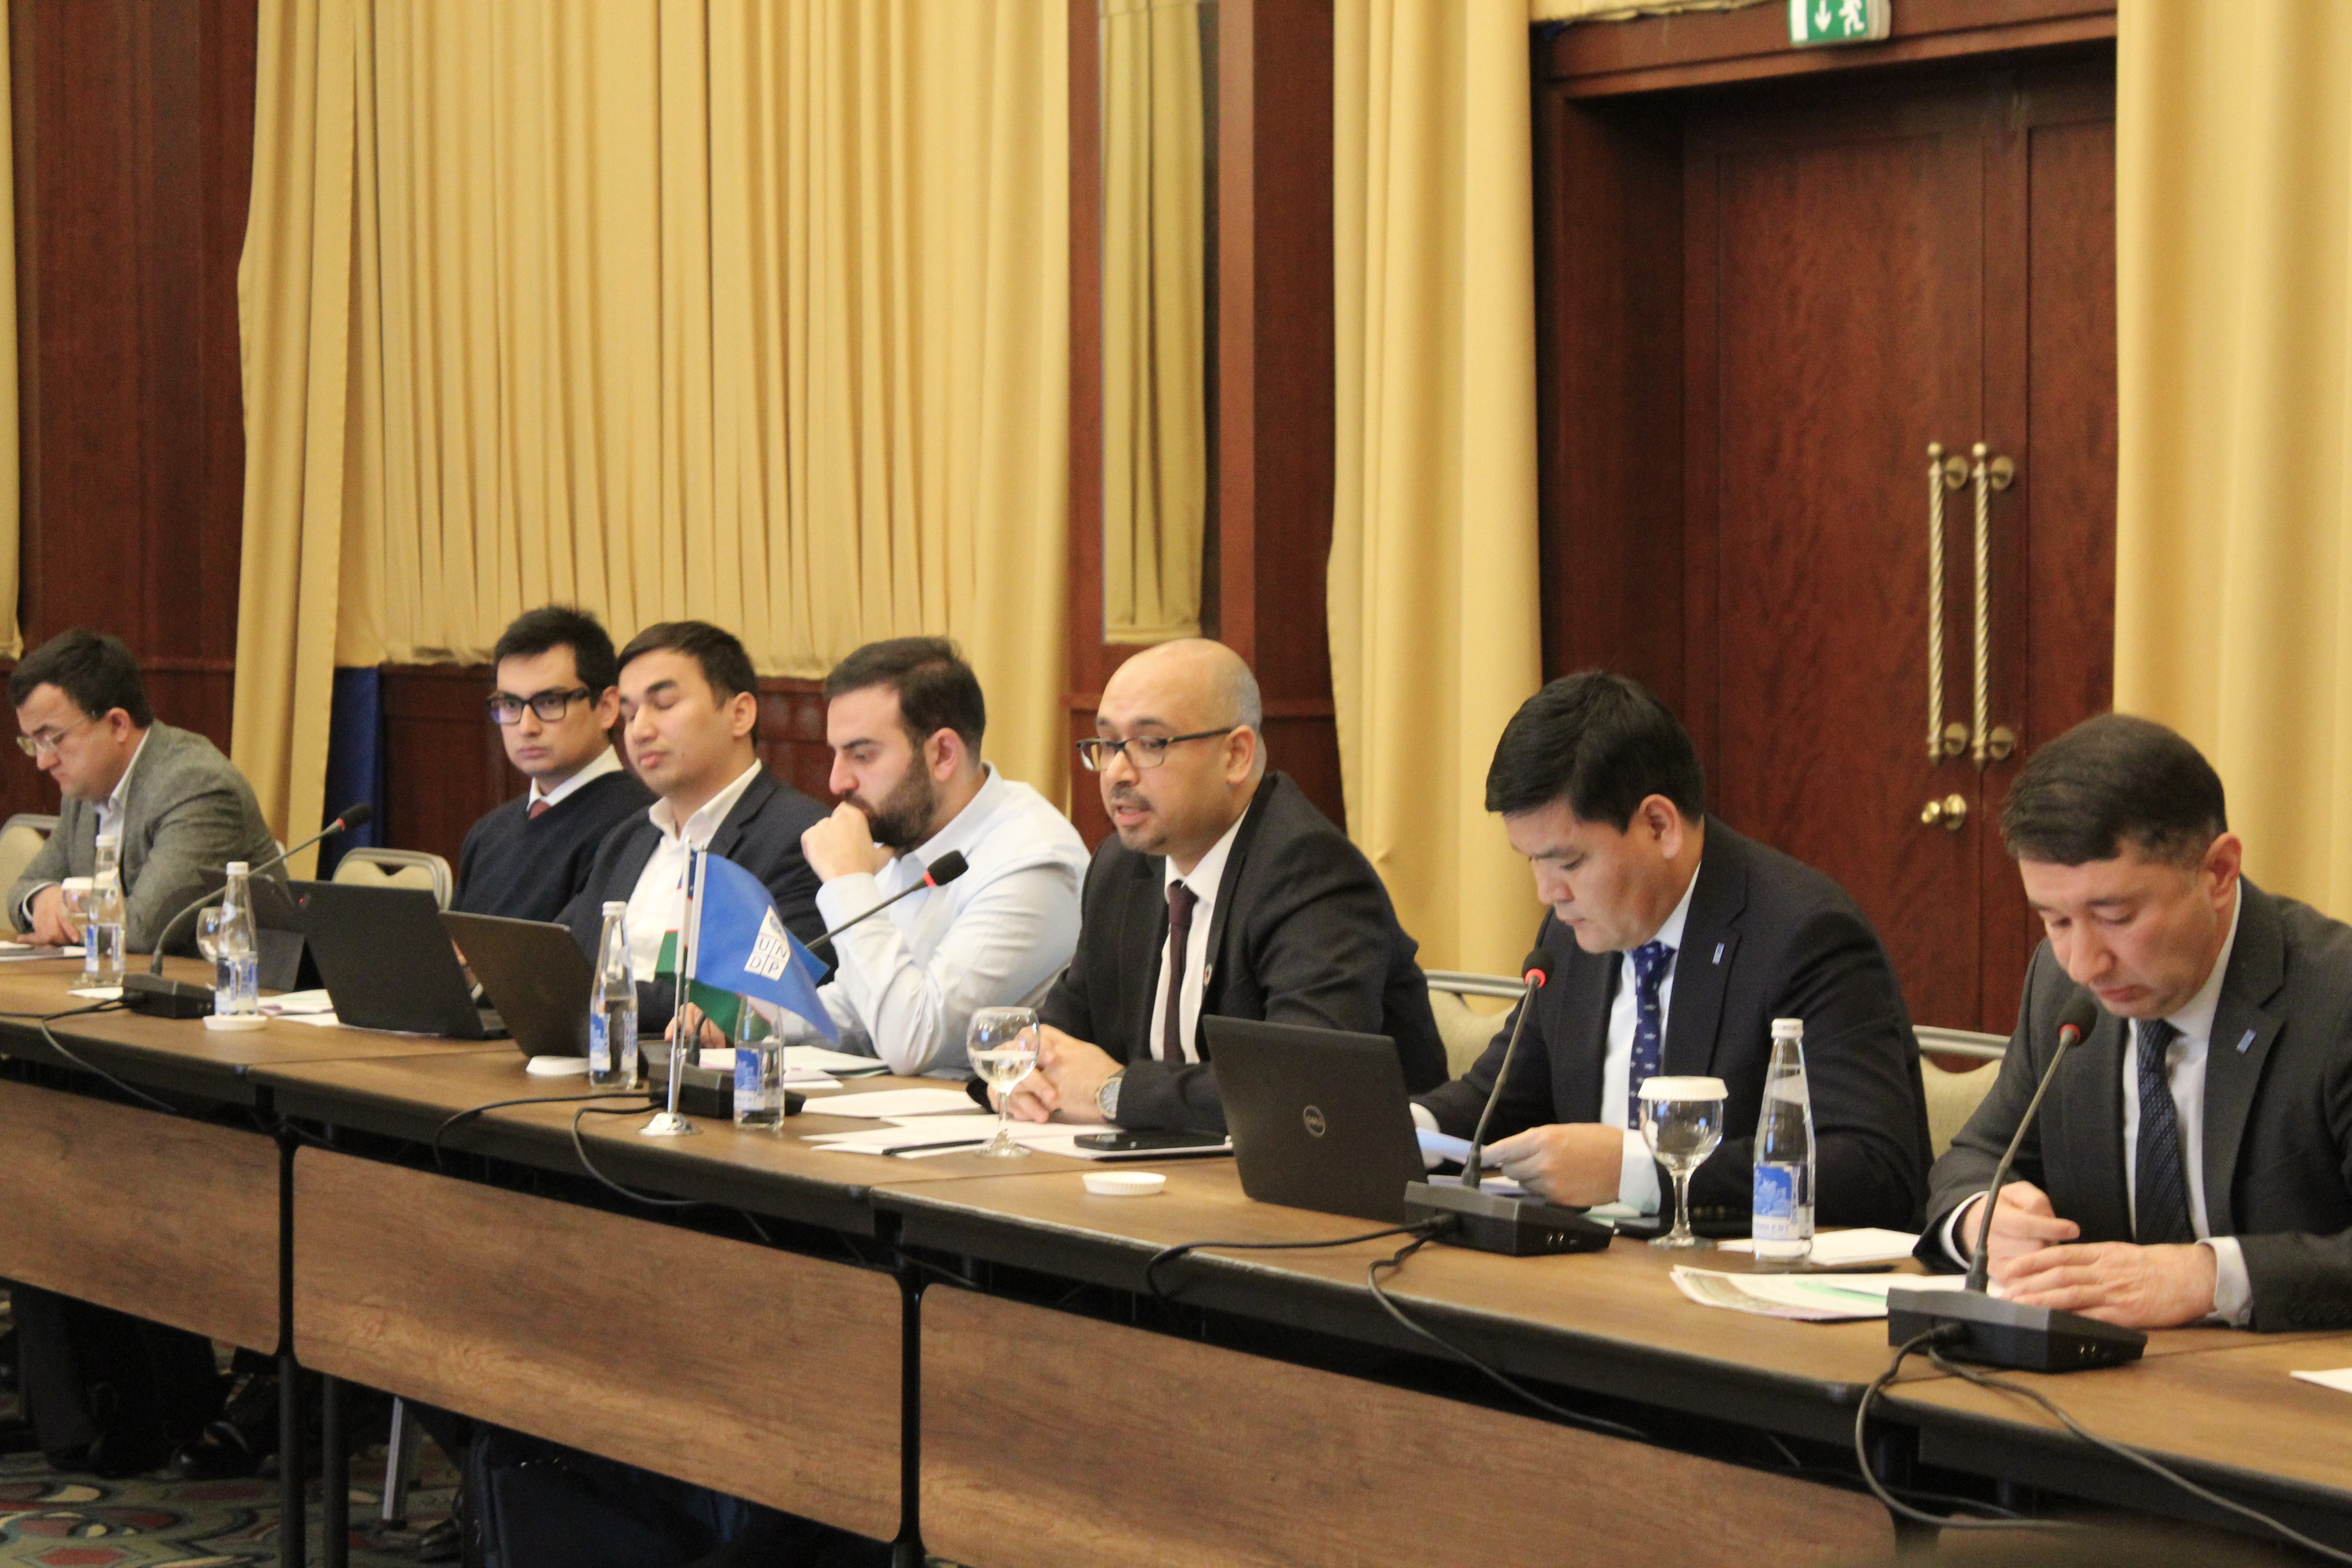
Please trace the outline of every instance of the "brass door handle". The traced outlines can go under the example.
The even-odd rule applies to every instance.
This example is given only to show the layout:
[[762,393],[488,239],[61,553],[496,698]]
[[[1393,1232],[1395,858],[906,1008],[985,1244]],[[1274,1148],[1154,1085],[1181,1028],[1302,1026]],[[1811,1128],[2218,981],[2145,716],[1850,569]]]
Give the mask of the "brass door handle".
[[2009,489],[2015,477],[2015,464],[2007,457],[1990,457],[1988,445],[1979,441],[1972,447],[1975,512],[1974,572],[1975,576],[1973,716],[1970,752],[1979,771],[1994,761],[2004,760],[2015,748],[2015,735],[2007,726],[1994,726],[1990,720],[1990,493]]
[[1942,827],[1950,832],[1958,832],[1965,825],[1969,811],[1968,800],[1956,792],[1939,800],[1930,799],[1922,809],[1919,819],[1923,825]]
[[1929,502],[1928,506],[1927,752],[1931,764],[1962,754],[1968,748],[1970,735],[1966,726],[1956,722],[1948,725],[1943,719],[1944,679],[1945,553],[1944,495],[1947,489],[1958,490],[1969,482],[1969,469],[1966,460],[1957,456],[1947,457],[1940,442],[1927,445]]

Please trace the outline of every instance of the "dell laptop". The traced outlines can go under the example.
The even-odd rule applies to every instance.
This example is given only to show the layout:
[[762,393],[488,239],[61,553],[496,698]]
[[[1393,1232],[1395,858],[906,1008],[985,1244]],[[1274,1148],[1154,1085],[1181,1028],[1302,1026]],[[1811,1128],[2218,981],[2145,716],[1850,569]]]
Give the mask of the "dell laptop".
[[590,996],[593,986],[593,969],[568,927],[554,923],[492,916],[444,911],[439,920],[472,971],[490,1005],[526,1058],[540,1056],[584,1058],[588,1052]]
[[1201,1022],[1229,1128],[1243,1191],[1255,1200],[1393,1224],[1408,1222],[1404,1186],[1425,1176],[1396,1047],[1385,1037],[1210,1016]]
[[309,947],[339,1022],[349,1026],[465,1039],[491,1039],[505,1031],[499,1018],[478,1008],[432,891],[420,889],[314,881],[291,884],[304,918]]

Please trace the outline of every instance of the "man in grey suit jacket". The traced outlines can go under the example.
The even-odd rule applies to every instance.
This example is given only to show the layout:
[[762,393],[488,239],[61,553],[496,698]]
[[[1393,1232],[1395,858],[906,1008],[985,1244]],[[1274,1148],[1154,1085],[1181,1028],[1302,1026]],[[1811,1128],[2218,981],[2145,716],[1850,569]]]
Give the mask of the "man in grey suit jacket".
[[2061,1067],[2000,1196],[1990,1232],[1991,1279],[2012,1298],[2147,1328],[2213,1320],[2267,1331],[2352,1326],[2352,928],[2246,881],[2218,776],[2187,740],[2147,721],[2110,714],[2091,720],[2041,749],[2020,774],[2003,811],[2003,832],[2048,939],[2033,958],[2019,1023],[1991,1092],[1934,1169],[1922,1258],[1953,1267],[1969,1258],[1990,1176],[2053,1054],[2057,1015],[2079,986],[2102,1004],[2102,1016]]
[[[27,655],[10,675],[9,692],[21,731],[19,743],[63,794],[58,826],[9,892],[7,907],[17,926],[38,942],[56,944],[79,940],[64,910],[61,882],[94,872],[97,838],[103,830],[119,836],[128,949],[152,952],[165,922],[205,889],[204,873],[239,859],[258,864],[277,852],[251,788],[211,740],[155,721],[133,655],[121,640],[77,628],[59,635]],[[192,948],[192,926],[175,933],[182,950]]]

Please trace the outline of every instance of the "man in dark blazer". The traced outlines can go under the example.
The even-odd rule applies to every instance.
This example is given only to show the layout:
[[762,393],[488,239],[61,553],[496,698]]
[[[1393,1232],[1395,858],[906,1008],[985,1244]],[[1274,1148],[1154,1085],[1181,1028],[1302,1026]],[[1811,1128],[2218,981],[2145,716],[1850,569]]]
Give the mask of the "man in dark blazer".
[[[1653,1074],[1714,1076],[1727,1086],[1724,1139],[1690,1184],[1695,1217],[1736,1218],[1751,1209],[1753,1143],[1775,1018],[1801,1018],[1816,1142],[1816,1220],[1823,1225],[1915,1227],[1925,1194],[1930,1143],[1914,1036],[1889,960],[1865,916],[1831,879],[1704,816],[1705,776],[1687,731],[1653,695],[1626,678],[1588,671],[1552,682],[1526,702],[1505,729],[1488,773],[1487,805],[1533,867],[1539,898],[1551,906],[1537,939],[1555,965],[1534,1006],[1488,1136],[1487,1156],[1499,1170],[1555,1202],[1583,1206],[1615,1201],[1654,1211],[1661,1185],[1633,1109],[1640,1084]],[[1496,1080],[1517,1009],[1467,1075],[1419,1098],[1416,1120],[1457,1136],[1470,1136]]]
[[1259,690],[1245,663],[1222,644],[1194,639],[1160,645],[1128,660],[1107,684],[1097,712],[1097,738],[1080,744],[1117,833],[1096,851],[1083,891],[1078,949],[1039,1011],[1045,1027],[1038,1070],[1013,1092],[1013,1113],[1030,1120],[1102,1121],[1130,1129],[1223,1129],[1224,1118],[1199,1024],[1208,1015],[1388,1036],[1396,1045],[1409,1087],[1424,1089],[1444,1080],[1445,1060],[1415,953],[1371,865],[1285,775],[1266,773]]
[[767,887],[786,926],[806,942],[824,930],[815,902],[820,882],[802,854],[801,836],[826,815],[817,802],[770,775],[753,748],[759,703],[753,668],[740,640],[707,622],[658,623],[639,633],[619,655],[618,682],[625,743],[638,776],[657,796],[647,811],[620,822],[600,844],[585,886],[562,914],[583,950],[593,956],[607,900],[627,904],[626,928],[641,995],[640,1027],[652,1032],[668,1022],[673,986],[649,984],[665,935],[676,930],[682,902],[681,881],[688,848],[705,848],[748,869]]
[[2212,1320],[2268,1331],[2352,1326],[2352,928],[2247,882],[2218,775],[2188,741],[2151,721],[2110,713],[2087,721],[2041,749],[2020,773],[2002,812],[2003,834],[2048,938],[2032,959],[2019,1022],[1991,1091],[1935,1168],[1922,1258],[1954,1268],[1970,1258],[1990,1177],[2053,1055],[2057,1015],[2079,986],[2102,1005],[2096,1024],[2060,1067],[2000,1197],[1992,1223],[1990,1279],[2012,1298],[2147,1328]]

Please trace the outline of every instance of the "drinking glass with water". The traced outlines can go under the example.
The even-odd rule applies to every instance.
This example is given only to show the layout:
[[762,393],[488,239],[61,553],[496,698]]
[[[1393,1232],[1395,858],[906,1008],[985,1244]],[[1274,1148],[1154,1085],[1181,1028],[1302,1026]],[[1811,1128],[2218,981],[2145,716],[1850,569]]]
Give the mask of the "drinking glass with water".
[[1690,1227],[1687,1187],[1691,1174],[1722,1142],[1727,1087],[1719,1078],[1653,1076],[1640,1086],[1642,1133],[1654,1158],[1667,1168],[1675,1187],[1675,1221],[1670,1232],[1652,1239],[1651,1246],[1669,1249],[1706,1249],[1715,1244],[1696,1235]]
[[1025,1007],[981,1008],[972,1015],[968,1035],[968,1058],[975,1072],[998,1091],[999,1120],[996,1136],[978,1152],[992,1157],[1024,1157],[1032,1152],[1013,1139],[1010,1131],[1009,1091],[1034,1068],[1038,1055],[1038,1023],[1035,1010]]

